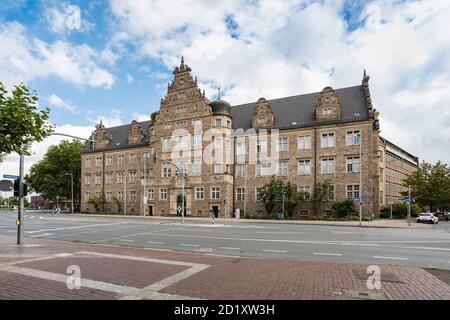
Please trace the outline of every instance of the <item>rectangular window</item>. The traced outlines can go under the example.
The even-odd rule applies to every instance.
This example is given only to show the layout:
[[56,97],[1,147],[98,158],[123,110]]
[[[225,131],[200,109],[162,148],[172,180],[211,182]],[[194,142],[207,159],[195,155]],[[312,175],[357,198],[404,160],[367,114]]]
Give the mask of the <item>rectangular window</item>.
[[200,160],[194,160],[194,162],[192,164],[192,176],[200,176],[201,174],[201,169],[202,161]]
[[278,138],[278,151],[288,151],[288,137],[280,137],[282,138]]
[[202,147],[202,135],[200,134],[194,134],[192,138],[192,143],[193,149],[201,149]]
[[267,144],[266,140],[261,140],[257,139],[256,144],[257,153],[267,153]]
[[214,147],[217,149],[222,149],[223,147],[223,140],[221,136],[215,136],[214,139]]
[[357,131],[348,131],[346,135],[346,142],[347,146],[358,145],[360,145],[360,132],[359,130]]
[[96,174],[95,180],[95,184],[98,185],[100,185],[102,181],[101,182],[102,178],[102,174]]
[[188,160],[184,160],[182,161],[178,161],[174,163],[178,166],[179,170],[178,169],[176,169],[176,175],[178,175],[180,174],[179,169],[185,176],[188,174]]
[[237,164],[237,178],[244,178],[246,174],[246,165],[244,164]]
[[310,163],[311,165],[311,161],[309,160],[299,160],[298,163],[298,175],[310,175],[311,170]]
[[277,175],[280,176],[284,176],[284,177],[288,176],[288,161],[279,161],[277,164]]
[[171,165],[167,163],[163,163],[162,166],[162,177],[170,177],[171,175]]
[[184,106],[180,107],[177,107],[176,109],[176,113],[183,113],[187,111],[187,108]]
[[211,199],[215,200],[220,199],[220,188],[218,187],[211,187]]
[[153,201],[154,199],[154,189],[148,189],[147,192],[147,197],[149,201]]
[[113,157],[111,156],[107,156],[106,159],[106,166],[112,166],[113,162]]
[[322,174],[334,174],[334,160],[333,158],[330,158],[326,159],[322,159]]
[[134,183],[136,179],[136,171],[130,171],[129,174],[129,181],[130,183]]
[[107,173],[106,176],[106,183],[108,184],[112,184],[113,182],[113,174],[111,173]]
[[246,197],[246,192],[245,188],[237,188],[237,201],[244,201]]
[[237,155],[245,155],[246,153],[246,142],[238,142],[237,145]]
[[174,150],[181,151],[185,151],[189,150],[188,137],[189,136],[177,136],[176,139],[176,149]]
[[90,174],[86,174],[85,177],[85,183],[86,185],[90,185],[91,181],[91,176]]
[[150,152],[143,152],[142,157],[142,163],[148,163],[148,161],[150,157]]
[[171,128],[171,124],[169,123],[165,123],[163,127],[164,127],[165,130],[170,130]]
[[85,159],[85,168],[90,168],[91,164],[91,159]]
[[172,150],[172,145],[171,138],[164,138],[163,141],[163,152],[171,152]]
[[310,186],[299,186],[299,192],[303,193],[304,195],[304,199],[305,201],[309,201],[310,199],[311,190]]
[[308,210],[301,210],[300,215],[303,217],[307,217],[309,214]]
[[106,202],[110,203],[111,201],[112,203],[112,192],[106,192]]
[[328,148],[335,147],[335,137],[334,133],[329,133],[325,134],[322,134],[321,147],[322,148]]
[[135,203],[136,201],[136,191],[130,191],[130,202]]
[[176,128],[186,128],[187,126],[187,121],[183,120],[185,121],[180,121],[176,122]]
[[85,192],[85,202],[88,202],[90,198],[90,192]]
[[123,183],[124,173],[122,172],[118,172],[117,175],[117,183],[121,183],[119,184]]
[[160,200],[167,200],[168,196],[167,191],[167,189],[163,188],[164,189],[160,189]]
[[310,149],[311,147],[311,136],[309,135],[305,136],[299,136],[298,139],[298,149],[303,150]]
[[360,158],[358,157],[347,157],[347,173],[356,173],[360,172]]
[[118,191],[117,194],[117,200],[121,202],[123,201],[124,196],[123,191]]
[[203,200],[204,198],[204,188],[202,187],[198,187],[197,189],[196,187],[195,199],[198,200]]
[[201,127],[202,123],[201,119],[193,119],[192,122],[193,126],[197,128],[198,126],[198,128]]
[[323,115],[331,115],[332,113],[332,109],[330,108],[324,108],[322,111]]
[[100,157],[96,157],[95,162],[96,167],[101,167],[102,162],[102,158]]
[[221,127],[222,125],[222,119],[215,119],[215,126],[217,127]]
[[219,174],[223,173],[223,169],[222,164],[217,163],[215,164],[214,165],[214,172],[215,174]]
[[124,156],[122,155],[118,155],[117,160],[117,164],[119,165],[123,165],[124,161]]
[[131,154],[129,156],[129,163],[132,164],[136,164],[137,156],[137,154],[135,153]]
[[347,198],[355,200],[359,200],[360,194],[360,185],[358,184],[350,184],[352,185],[347,185]]
[[330,186],[328,194],[328,201],[334,201],[334,197],[335,189],[334,185],[332,186]]
[[264,187],[259,187],[261,188],[256,188],[256,201],[262,201],[262,193],[264,189]]
[[267,176],[268,163],[258,163],[256,166],[256,177],[262,177]]

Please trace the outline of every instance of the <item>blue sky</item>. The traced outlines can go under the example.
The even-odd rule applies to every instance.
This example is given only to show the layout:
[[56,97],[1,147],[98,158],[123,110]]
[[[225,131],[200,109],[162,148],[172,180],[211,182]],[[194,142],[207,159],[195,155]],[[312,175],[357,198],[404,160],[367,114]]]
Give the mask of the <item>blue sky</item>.
[[[95,123],[101,119],[108,125],[117,125],[147,119],[151,113],[159,108],[159,102],[172,76],[171,71],[183,55],[209,98],[215,98],[218,85],[222,90],[222,97],[233,104],[255,101],[263,96],[268,99],[317,91],[329,85],[336,88],[360,84],[364,68],[370,73],[372,97],[376,109],[380,111],[382,135],[426,161],[443,160],[450,164],[450,89],[450,35],[445,33],[450,15],[450,2],[445,0],[417,0],[405,1],[371,0],[362,1],[352,0],[240,0],[211,2],[200,0],[172,0],[158,1],[136,0],[55,1],[45,0],[3,0],[0,9],[0,80],[10,87],[23,81],[38,92],[41,105],[51,107],[51,120],[61,132],[89,135]],[[30,166],[42,156],[48,146],[59,141],[53,138],[33,146],[34,156],[29,157],[26,166]],[[0,173],[15,170],[17,155],[11,155],[0,167]]]

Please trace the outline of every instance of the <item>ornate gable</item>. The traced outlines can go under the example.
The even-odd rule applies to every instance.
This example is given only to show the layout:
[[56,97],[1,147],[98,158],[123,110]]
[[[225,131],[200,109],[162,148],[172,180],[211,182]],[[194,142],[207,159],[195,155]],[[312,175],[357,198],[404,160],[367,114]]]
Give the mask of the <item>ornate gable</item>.
[[323,88],[323,90],[315,107],[315,116],[317,121],[339,120],[341,117],[341,103],[339,97],[336,95],[334,90],[330,87]]
[[133,144],[138,144],[142,142],[145,136],[145,135],[140,124],[135,120],[133,120],[129,128],[128,133],[128,144],[132,145]]
[[252,117],[252,127],[255,128],[265,128],[272,127],[274,122],[274,114],[269,103],[268,102],[265,98],[260,98],[256,103],[256,107]]
[[101,119],[100,123],[95,126],[95,130],[93,133],[93,138],[95,141],[95,148],[103,148],[107,146],[111,140],[111,139],[107,134],[105,126],[103,124]]

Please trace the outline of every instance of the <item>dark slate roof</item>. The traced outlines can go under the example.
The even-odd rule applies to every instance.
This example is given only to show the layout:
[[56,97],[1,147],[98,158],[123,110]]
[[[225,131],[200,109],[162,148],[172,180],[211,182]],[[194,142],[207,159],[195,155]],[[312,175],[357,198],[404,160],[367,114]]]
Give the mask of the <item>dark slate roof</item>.
[[[342,108],[341,113],[341,119],[337,121],[316,121],[314,108],[322,92],[319,92],[276,99],[268,100],[274,114],[274,124],[273,128],[284,129],[297,128],[338,123],[369,120],[369,116],[363,87],[362,85],[334,90],[336,95],[340,98]],[[128,145],[128,129],[130,124],[114,127],[106,128],[107,134],[113,139],[106,148],[99,148],[95,150],[85,147],[83,153],[114,150],[137,147],[148,145],[148,130],[151,120],[140,122],[146,136],[141,144]],[[244,104],[231,107],[231,116],[233,120],[233,128],[247,130],[252,127],[252,116],[256,106],[256,102]]]
[[[341,121],[320,122],[315,120],[315,112],[314,108],[322,92],[320,92],[270,100],[268,100],[274,114],[274,128],[283,129],[306,127],[317,125],[324,125],[330,123],[346,122],[368,120],[369,116],[365,98],[363,86],[358,86],[334,90],[336,94],[340,99],[342,107],[341,114]],[[252,127],[252,116],[256,106],[256,102],[234,106],[231,108],[231,116],[233,119],[233,128],[246,130]],[[296,121],[296,125],[291,124]],[[359,113],[359,116],[355,115]]]
[[123,125],[114,127],[106,128],[107,135],[112,139],[110,143],[104,148],[97,148],[93,151],[90,147],[90,144],[83,149],[83,153],[115,150],[129,148],[139,147],[144,146],[149,144],[148,130],[152,120],[146,120],[148,121],[139,122],[145,134],[145,136],[142,142],[138,144],[128,145],[128,131],[130,124]]

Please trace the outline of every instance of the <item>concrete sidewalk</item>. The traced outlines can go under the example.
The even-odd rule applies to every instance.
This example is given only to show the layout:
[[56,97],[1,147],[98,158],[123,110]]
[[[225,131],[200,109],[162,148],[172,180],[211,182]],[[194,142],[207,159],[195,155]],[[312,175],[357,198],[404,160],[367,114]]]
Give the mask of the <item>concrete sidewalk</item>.
[[[227,223],[256,223],[279,224],[308,225],[344,226],[351,227],[359,226],[359,221],[335,221],[313,220],[280,220],[258,219],[241,219],[229,218],[225,220],[224,218],[216,218],[214,222],[222,224]],[[408,220],[400,219],[388,220],[390,219],[378,219],[380,220],[368,221],[362,221],[361,226],[363,227],[376,228],[415,228],[424,229],[431,228],[433,225],[417,224],[414,218],[411,222],[411,226],[409,226]],[[122,215],[112,215],[90,214],[69,214],[69,216],[88,217],[106,217],[117,218],[144,219],[157,221],[176,222],[181,222],[181,217],[144,216]],[[185,217],[185,222],[204,222],[211,223],[211,218],[194,217]]]
[[[372,289],[368,286],[368,265],[348,263],[295,261],[291,260],[265,259],[224,256],[205,253],[190,253],[109,245],[87,244],[32,238],[25,238],[26,245],[20,246],[15,245],[15,237],[7,236],[0,236],[0,299],[167,299],[268,300],[289,299],[293,300],[310,299],[346,300],[351,299],[450,299],[450,286],[422,268],[390,265],[379,265],[381,285],[380,290]],[[74,270],[81,276],[81,289],[69,289],[67,283],[76,284]]]

